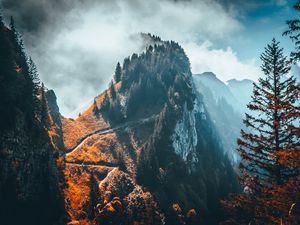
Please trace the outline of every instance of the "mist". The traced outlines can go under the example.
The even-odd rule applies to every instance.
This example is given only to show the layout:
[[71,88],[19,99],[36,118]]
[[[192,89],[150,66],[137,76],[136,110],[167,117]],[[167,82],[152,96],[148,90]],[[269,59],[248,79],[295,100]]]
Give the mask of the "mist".
[[17,27],[22,34],[29,54],[37,64],[41,79],[49,89],[53,89],[57,95],[61,113],[69,117],[74,117],[90,103],[96,95],[100,94],[107,86],[112,77],[116,65],[118,61],[122,62],[124,58],[135,52],[140,53],[143,49],[143,41],[138,34],[142,32],[149,33],[160,36],[164,40],[174,40],[183,46],[190,60],[193,73],[201,73],[207,71],[211,71],[217,74],[221,80],[226,81],[233,78],[241,79],[245,78],[256,79],[259,73],[255,58],[245,62],[239,60],[237,55],[229,45],[229,40],[238,35],[244,28],[240,21],[239,13],[234,8],[223,5],[217,1],[208,0],[202,1],[193,0],[189,1],[154,0],[153,1],[133,0],[126,1],[116,0],[99,1],[93,0],[82,1],[58,0],[49,1],[45,0],[2,0],[1,2],[5,17],[14,16]]

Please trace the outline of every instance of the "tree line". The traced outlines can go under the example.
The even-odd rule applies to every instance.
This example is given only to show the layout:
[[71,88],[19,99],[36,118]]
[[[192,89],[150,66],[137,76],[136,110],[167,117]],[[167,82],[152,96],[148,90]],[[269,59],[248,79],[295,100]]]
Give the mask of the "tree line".
[[8,127],[15,123],[19,110],[26,114],[25,115],[28,127],[38,127],[41,122],[45,129],[50,125],[47,102],[45,95],[45,88],[43,84],[41,84],[37,68],[33,60],[27,55],[24,47],[24,43],[20,34],[17,30],[15,24],[14,20],[11,16],[9,27],[4,24],[2,16],[0,14],[0,93],[0,120],[2,128]]

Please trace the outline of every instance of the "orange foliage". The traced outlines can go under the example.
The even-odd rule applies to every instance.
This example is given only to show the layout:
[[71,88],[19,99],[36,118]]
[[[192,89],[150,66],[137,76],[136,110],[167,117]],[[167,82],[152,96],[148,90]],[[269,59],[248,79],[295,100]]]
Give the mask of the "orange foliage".
[[[99,167],[85,167],[77,165],[73,165],[67,164],[66,168],[64,172],[65,179],[67,183],[67,186],[64,191],[64,194],[66,202],[66,208],[69,215],[72,221],[78,221],[82,224],[90,225],[93,224],[88,217],[87,206],[89,202],[90,193],[90,189],[89,185],[91,173],[95,173],[97,175],[104,174],[109,172],[109,168]],[[97,183],[101,182],[97,179]]]
[[[62,118],[62,122],[64,143],[69,153],[65,155],[66,164],[64,174],[67,185],[64,191],[67,211],[72,221],[82,224],[91,225],[96,223],[89,218],[87,210],[90,200],[90,189],[89,184],[91,174],[94,174],[98,184],[100,185],[99,190],[101,201],[94,206],[101,216],[110,218],[111,216],[118,218],[123,210],[123,203],[125,196],[116,197],[111,194],[109,194],[115,186],[122,185],[118,179],[120,176],[124,176],[131,181],[128,183],[135,183],[130,177],[135,177],[136,169],[136,161],[132,155],[138,155],[141,147],[152,130],[141,131],[140,127],[133,131],[134,135],[125,130],[103,134],[98,134],[94,132],[109,128],[110,126],[101,116],[97,117],[93,113],[93,103],[81,116],[75,119]],[[141,208],[146,205],[145,212],[141,212],[140,219],[144,221],[148,219],[154,221],[158,219],[148,218],[150,214],[159,217],[157,214],[158,208],[150,192],[145,192],[136,184],[131,184],[135,187],[134,192],[130,189],[131,193],[126,194],[133,211],[137,207]],[[97,106],[100,107],[104,97],[104,93],[95,98]],[[119,169],[120,157],[130,176]],[[54,139],[57,134],[50,129],[49,136]],[[60,159],[56,162],[61,166],[65,163]],[[121,82],[115,85],[116,90],[121,87]],[[137,194],[141,200],[137,201]],[[140,139],[141,135],[146,137]],[[137,213],[129,211],[134,215]],[[127,188],[131,188],[130,184]]]
[[66,118],[62,118],[63,129],[64,137],[64,143],[67,149],[71,149],[75,147],[80,141],[82,138],[94,132],[94,131],[104,129],[109,127],[109,125],[100,117],[101,118],[96,118],[93,113],[86,113],[75,120]]
[[64,157],[60,156],[61,157],[58,157],[56,161],[56,165],[59,170],[63,171],[65,167],[65,164]]
[[100,162],[107,162],[116,163],[116,159],[113,157],[113,153],[111,150],[112,145],[114,147],[114,151],[122,151],[122,147],[117,143],[116,142],[117,136],[113,133],[111,134],[106,134],[101,136],[96,134],[90,137],[82,146],[66,156],[66,160],[69,162],[76,162],[80,161],[81,162],[94,163],[96,164]]

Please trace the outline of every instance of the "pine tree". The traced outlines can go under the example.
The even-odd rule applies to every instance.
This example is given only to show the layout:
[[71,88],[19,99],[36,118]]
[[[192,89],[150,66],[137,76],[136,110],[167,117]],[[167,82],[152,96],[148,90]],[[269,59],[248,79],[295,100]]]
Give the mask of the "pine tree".
[[239,151],[241,157],[240,170],[241,175],[240,182],[244,190],[243,194],[233,195],[231,200],[224,202],[224,205],[232,215],[232,219],[229,223],[246,224],[272,224],[283,218],[284,212],[279,208],[270,203],[270,198],[274,195],[273,187],[280,187],[296,176],[295,170],[285,163],[283,163],[281,155],[286,153],[288,149],[295,149],[300,143],[294,128],[292,129],[297,122],[296,112],[299,93],[294,77],[286,77],[291,67],[287,63],[287,59],[283,54],[283,49],[279,47],[279,43],[274,38],[271,44],[266,47],[264,52],[261,56],[262,64],[261,68],[264,73],[264,77],[260,78],[258,84],[254,84],[252,100],[248,105],[249,109],[254,112],[252,115],[246,113],[246,117],[244,123],[249,130],[248,131],[242,130],[240,139],[238,139]]
[[0,29],[3,29],[5,25],[4,25],[2,13],[0,8]]
[[11,43],[8,37],[8,31],[3,22],[1,14],[0,16],[0,123],[2,124],[2,128],[12,124],[15,120],[16,112],[16,106],[15,108],[17,96],[21,95],[15,92],[11,87],[14,85],[18,77],[16,70],[16,64],[14,58],[14,54],[10,47],[11,47]]
[[[287,20],[288,30],[283,33],[284,36],[289,36],[290,39],[294,42],[295,46],[295,52],[294,50],[291,54],[291,58],[293,62],[300,60],[300,21],[299,19],[296,19],[292,20]],[[293,5],[294,9],[300,13],[300,0],[299,0]]]
[[104,97],[102,103],[101,101],[100,110],[102,112],[108,111],[110,107],[110,103],[107,91],[106,89],[104,92]]
[[123,69],[124,73],[123,71],[121,79],[123,81],[127,79],[128,77],[127,78],[128,74],[128,70],[130,62],[130,58],[128,57],[124,59],[123,64]]
[[121,68],[120,63],[118,62],[115,70],[114,79],[116,83],[120,82],[121,80],[122,71]]
[[29,67],[29,80],[31,92],[33,104],[33,107],[35,115],[37,115],[40,110],[40,103],[38,99],[39,92],[40,88],[40,81],[38,71],[36,66],[32,59],[33,58],[29,58],[29,63],[28,61]]
[[110,84],[109,91],[110,89],[110,95],[113,101],[114,100],[115,100],[117,96],[117,95],[114,84],[113,83],[112,81]]
[[94,115],[98,116],[99,112],[99,110],[97,104],[96,99],[94,99],[93,106],[93,111]]
[[18,31],[17,31],[13,17],[11,17],[10,24],[11,35],[11,39],[13,43],[13,45],[18,55],[17,59],[17,63],[22,69],[26,74],[29,70],[27,60],[28,58],[25,52],[24,41],[23,43],[22,37]]
[[36,66],[32,59],[33,58],[29,58],[29,63],[28,61],[29,67],[29,74],[32,81],[34,85],[34,87],[33,87],[35,95],[38,95],[38,91],[40,87],[40,81],[38,71]]
[[31,59],[29,59],[26,53],[23,41],[21,36],[15,27],[15,23],[13,17],[11,17],[10,26],[10,38],[14,49],[16,53],[16,70],[24,76],[25,82],[20,89],[20,91],[22,94],[22,101],[19,102],[21,107],[24,112],[26,112],[26,116],[29,126],[32,127],[36,114],[39,110],[38,108],[39,106],[37,96],[38,91],[39,87],[39,80],[37,71],[36,67]]
[[16,33],[15,24],[14,18],[11,16],[10,18],[10,22],[9,26],[11,31],[14,33]]
[[41,116],[40,114],[41,118],[41,122],[46,129],[48,129],[50,126],[50,121],[48,107],[47,100],[45,94],[45,88],[43,83],[42,82],[41,91]]

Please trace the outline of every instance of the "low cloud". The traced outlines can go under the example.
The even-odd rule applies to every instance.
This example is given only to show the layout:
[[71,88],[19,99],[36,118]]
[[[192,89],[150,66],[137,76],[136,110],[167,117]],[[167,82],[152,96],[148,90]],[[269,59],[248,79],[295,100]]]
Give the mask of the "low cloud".
[[254,78],[257,71],[254,62],[240,62],[230,47],[223,49],[216,49],[211,43],[217,42],[226,47],[226,42],[243,28],[233,12],[219,2],[211,0],[198,1],[194,0],[186,1],[156,0],[151,1],[135,0],[124,1],[118,0],[105,0],[101,1],[91,0],[84,1],[58,0],[49,1],[43,0],[2,0],[6,15],[14,15],[17,23],[24,35],[25,41],[30,53],[38,66],[41,76],[47,87],[54,89],[58,97],[59,106],[63,115],[72,116],[96,95],[105,89],[112,76],[116,63],[132,53],[141,51],[141,42],[136,36],[139,32],[151,33],[159,36],[165,40],[174,40],[183,45],[191,61],[193,72],[212,71],[218,74],[222,80],[226,80],[233,77],[238,78]]
[[226,49],[216,49],[211,42],[207,41],[202,44],[198,45],[194,43],[189,43],[184,45],[188,56],[189,56],[192,68],[193,73],[201,73],[205,72],[210,71],[216,74],[221,80],[225,82],[231,79],[249,79],[256,80],[261,73],[255,59],[250,60],[246,62],[243,62],[239,60],[236,53],[229,47]]

